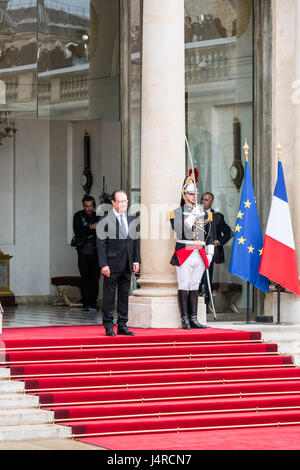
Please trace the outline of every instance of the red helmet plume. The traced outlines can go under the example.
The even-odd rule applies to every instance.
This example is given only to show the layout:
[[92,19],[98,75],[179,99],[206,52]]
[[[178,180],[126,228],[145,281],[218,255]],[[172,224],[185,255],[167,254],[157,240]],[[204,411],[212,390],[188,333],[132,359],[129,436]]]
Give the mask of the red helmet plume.
[[[197,168],[194,168],[194,172],[196,181],[197,184],[199,180],[199,172]],[[191,169],[189,169],[189,176],[193,176],[193,170]]]

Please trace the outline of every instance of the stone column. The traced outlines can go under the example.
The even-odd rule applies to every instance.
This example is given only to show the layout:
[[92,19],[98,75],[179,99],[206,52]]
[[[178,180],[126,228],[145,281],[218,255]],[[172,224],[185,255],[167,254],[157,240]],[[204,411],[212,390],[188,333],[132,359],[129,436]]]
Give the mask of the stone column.
[[[300,60],[299,56],[300,38],[299,28],[300,18],[300,0],[287,0],[283,2],[279,0],[272,0],[273,24],[273,87],[272,132],[273,136],[272,149],[272,193],[273,193],[277,178],[277,167],[278,161],[276,147],[280,141],[282,148],[282,159],[292,221],[294,238],[299,270],[300,252],[300,227],[299,223],[300,207],[300,164],[299,160],[300,142]],[[297,295],[290,293],[282,293],[280,318],[281,322],[300,323],[300,299]],[[273,314],[273,320],[277,322],[277,293],[271,291],[265,302],[265,314]]]
[[[291,211],[292,209],[292,214],[295,247],[297,256],[298,272],[300,274],[300,157],[299,159],[300,151],[300,59],[299,55],[300,45],[300,32],[299,28],[300,22],[300,0],[296,0],[295,19],[295,65],[294,86],[297,86],[297,96],[293,98],[295,116],[294,123],[294,130],[295,134],[294,141],[293,164],[292,195],[293,195]],[[294,305],[293,310],[298,312],[297,319],[299,322],[300,318],[300,298],[293,294],[293,303]]]
[[296,0],[296,11],[295,18],[296,26],[295,63],[295,74],[294,79],[298,89],[298,98],[294,99],[295,117],[294,125],[295,131],[294,161],[293,201],[293,219],[298,222],[294,226],[294,234],[296,253],[297,253],[298,269],[300,270],[300,194],[300,161],[299,157],[300,147],[300,58],[299,54],[300,42],[300,32],[299,28],[300,22],[300,0]]
[[175,245],[174,236],[166,216],[168,211],[177,207],[180,201],[180,193],[185,174],[185,142],[184,65],[184,0],[145,0],[143,10],[142,98],[141,163],[141,277],[138,281],[140,288],[135,290],[130,300],[129,311],[129,322],[130,326],[151,327],[180,327],[180,317],[177,301],[177,284],[175,268],[169,264]]

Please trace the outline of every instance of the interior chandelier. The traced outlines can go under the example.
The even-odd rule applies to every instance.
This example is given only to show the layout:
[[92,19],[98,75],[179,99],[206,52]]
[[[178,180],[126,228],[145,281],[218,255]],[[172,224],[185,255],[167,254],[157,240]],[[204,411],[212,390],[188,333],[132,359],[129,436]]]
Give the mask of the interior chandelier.
[[9,112],[0,111],[0,145],[2,145],[4,141],[5,138],[14,136],[16,134],[17,130],[15,126],[15,122],[13,118],[12,120],[11,113]]

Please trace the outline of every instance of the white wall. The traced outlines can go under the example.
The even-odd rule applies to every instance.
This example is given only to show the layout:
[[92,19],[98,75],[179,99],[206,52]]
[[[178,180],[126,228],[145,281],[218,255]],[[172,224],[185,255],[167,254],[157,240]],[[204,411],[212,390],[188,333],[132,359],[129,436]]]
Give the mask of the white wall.
[[[15,138],[15,145],[11,142],[5,142],[1,148],[2,167],[6,167],[6,170],[0,172],[0,188],[9,212],[8,215],[2,204],[0,216],[1,233],[0,248],[3,252],[12,255],[11,266],[11,290],[17,295],[42,295],[48,292],[49,266],[49,123],[45,121],[24,120],[17,123],[18,131]],[[7,151],[10,145],[13,151]]]

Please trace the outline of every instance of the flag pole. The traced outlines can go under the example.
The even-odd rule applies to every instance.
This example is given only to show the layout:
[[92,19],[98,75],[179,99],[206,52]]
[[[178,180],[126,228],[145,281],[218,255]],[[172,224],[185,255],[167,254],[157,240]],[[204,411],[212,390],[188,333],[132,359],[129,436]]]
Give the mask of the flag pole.
[[247,285],[247,323],[250,323],[250,284],[248,280]]
[[[280,284],[278,284],[276,285],[277,289],[277,324],[278,324],[282,323],[280,321],[280,294],[281,288]],[[282,161],[281,160],[282,147],[279,141],[277,148],[278,162]]]
[[[250,323],[250,284],[248,280],[247,283],[247,323]],[[245,139],[245,143],[243,148],[245,156],[245,161],[248,162],[248,158],[249,148],[247,141],[247,139]]]
[[278,284],[276,285],[277,289],[277,324],[281,324],[280,319],[280,296],[281,286]]

